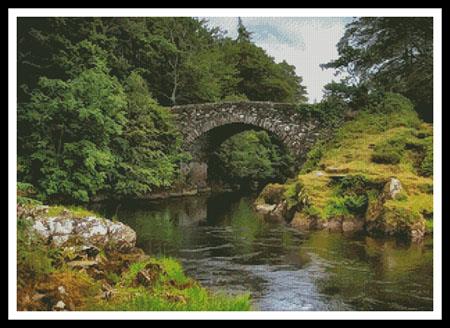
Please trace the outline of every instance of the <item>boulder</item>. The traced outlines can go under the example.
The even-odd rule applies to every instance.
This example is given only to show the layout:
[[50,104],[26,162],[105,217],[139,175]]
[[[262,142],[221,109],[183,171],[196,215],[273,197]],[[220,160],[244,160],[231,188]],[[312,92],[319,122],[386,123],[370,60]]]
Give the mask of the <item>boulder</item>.
[[315,219],[311,218],[300,212],[296,212],[290,224],[291,226],[295,228],[303,231],[307,231],[313,229],[315,225]]
[[418,242],[423,240],[426,230],[425,221],[424,219],[418,221],[411,226],[410,232],[411,240],[414,242]]
[[32,228],[35,232],[49,243],[59,247],[84,246],[93,249],[92,247],[104,247],[108,245],[113,245],[120,250],[125,250],[133,248],[136,242],[136,235],[135,231],[125,224],[93,216],[81,218],[74,218],[64,216],[60,217],[35,217]]
[[399,179],[392,177],[386,185],[386,189],[385,190],[387,194],[390,199],[395,199],[397,195],[401,192],[403,188],[401,183]]
[[329,231],[334,232],[342,232],[342,226],[343,228],[342,219],[338,218],[332,218],[325,222],[324,221],[323,228],[324,228]]
[[275,204],[259,204],[257,205],[256,206],[256,211],[262,214],[266,215],[270,213],[275,209],[277,205]]
[[353,218],[347,218],[343,220],[342,225],[342,231],[345,232],[355,232],[362,231],[364,228],[364,221],[363,219]]
[[282,202],[275,206],[275,207],[272,212],[269,213],[269,219],[274,222],[283,222],[285,221],[285,217],[287,210],[287,203],[286,201],[282,201]]

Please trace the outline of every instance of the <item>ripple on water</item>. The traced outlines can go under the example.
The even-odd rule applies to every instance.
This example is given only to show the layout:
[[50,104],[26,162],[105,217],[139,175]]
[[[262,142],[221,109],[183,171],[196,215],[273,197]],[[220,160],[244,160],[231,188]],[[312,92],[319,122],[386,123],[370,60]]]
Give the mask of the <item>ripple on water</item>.
[[[372,242],[362,239],[353,239],[342,235],[323,232],[302,233],[286,225],[267,224],[251,211],[251,200],[235,198],[226,206],[227,198],[217,197],[208,203],[208,217],[200,221],[193,219],[190,225],[179,225],[175,219],[181,210],[189,220],[190,207],[176,199],[162,203],[160,207],[147,211],[135,206],[130,208],[121,207],[117,216],[137,231],[138,243],[150,254],[161,255],[161,250],[165,251],[163,255],[176,257],[182,262],[187,274],[209,288],[235,294],[250,292],[255,309],[276,311],[347,310],[432,310],[432,242],[419,249],[398,246],[394,243]],[[191,205],[199,206],[193,200]]]

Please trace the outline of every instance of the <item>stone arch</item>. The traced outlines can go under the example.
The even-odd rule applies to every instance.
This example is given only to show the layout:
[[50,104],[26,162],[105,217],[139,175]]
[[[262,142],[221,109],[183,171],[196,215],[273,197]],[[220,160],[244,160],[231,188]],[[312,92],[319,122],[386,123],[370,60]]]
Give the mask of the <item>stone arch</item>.
[[190,149],[192,144],[207,132],[224,125],[237,124],[243,124],[266,130],[277,136],[278,138],[293,155],[297,157],[302,157],[314,142],[318,134],[318,124],[310,118],[305,117],[303,113],[295,109],[295,104],[264,102],[228,102],[224,103],[216,103],[196,104],[172,107],[172,111],[175,115],[176,122],[183,137],[186,149]]
[[213,148],[208,146],[207,136],[213,131],[218,131],[222,128],[225,132],[223,138],[251,128],[265,130],[276,137],[289,152],[301,162],[308,151],[319,135],[319,124],[313,119],[296,109],[296,104],[264,102],[226,102],[224,103],[217,103],[195,104],[171,107],[176,124],[183,137],[184,148],[193,154],[193,160],[185,171],[191,173],[193,182],[199,186],[206,185],[207,173],[207,163],[205,154]]

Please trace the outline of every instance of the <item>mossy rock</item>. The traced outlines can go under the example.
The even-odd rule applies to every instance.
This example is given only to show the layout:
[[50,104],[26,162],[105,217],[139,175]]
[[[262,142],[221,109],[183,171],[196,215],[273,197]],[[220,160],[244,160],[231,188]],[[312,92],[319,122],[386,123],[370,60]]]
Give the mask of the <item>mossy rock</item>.
[[302,231],[307,231],[312,229],[315,228],[317,219],[313,217],[309,216],[305,213],[301,211],[302,212],[296,212],[290,224],[293,227]]
[[256,204],[264,204],[262,203],[271,204],[277,204],[281,202],[283,200],[285,191],[286,191],[286,186],[281,184],[275,183],[273,184],[268,184],[261,192],[257,200],[256,199]]

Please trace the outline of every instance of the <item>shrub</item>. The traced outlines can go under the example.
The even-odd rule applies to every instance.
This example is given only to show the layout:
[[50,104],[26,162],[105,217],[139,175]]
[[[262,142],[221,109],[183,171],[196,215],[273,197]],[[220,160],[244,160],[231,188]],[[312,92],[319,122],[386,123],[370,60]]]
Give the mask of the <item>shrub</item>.
[[376,163],[389,164],[398,164],[400,161],[402,156],[399,153],[396,149],[388,145],[381,147],[372,154],[372,161]]
[[377,113],[386,113],[384,114],[403,112],[411,112],[414,110],[414,106],[412,102],[407,98],[401,95],[396,93],[392,93],[388,92],[381,96],[379,94],[375,97],[371,97],[370,104],[366,107],[370,112]]
[[349,212],[353,214],[359,215],[364,214],[367,208],[368,203],[368,199],[367,196],[363,195],[354,195],[352,196],[348,195],[344,197],[344,203]]
[[338,196],[332,197],[328,202],[325,208],[325,215],[327,218],[340,217],[344,217],[354,215],[362,215],[366,211],[368,203],[368,198],[364,195],[346,195],[340,197]]
[[247,96],[244,94],[231,94],[233,95],[228,95],[224,97],[221,101],[222,102],[236,102],[247,101],[249,100]]
[[19,284],[20,284],[27,280],[38,280],[47,275],[53,271],[52,260],[49,254],[49,251],[38,236],[37,236],[30,231],[31,221],[22,218],[18,218],[17,225],[17,267]]
[[299,192],[300,192],[302,188],[302,184],[301,183],[297,181],[297,182],[290,184],[286,186],[286,189],[283,195],[284,199],[287,201],[288,209],[290,209],[298,205],[299,201]]
[[43,203],[40,201],[35,199],[36,195],[36,190],[32,184],[21,182],[17,182],[17,204],[26,205],[40,205]]
[[321,217],[321,213],[320,210],[313,206],[310,205],[303,208],[303,212],[310,217],[320,218]]
[[377,163],[392,164],[398,164],[402,157],[404,150],[405,144],[404,140],[397,138],[394,138],[383,141],[375,146],[374,151],[371,158],[373,162]]
[[306,160],[301,169],[300,174],[305,174],[317,169],[319,163],[324,153],[325,148],[323,143],[319,142],[308,152],[306,156]]
[[369,182],[365,176],[357,174],[359,175],[348,175],[343,177],[338,183],[338,187],[341,192],[351,191],[353,192],[360,193],[365,192],[366,188],[369,183]]
[[423,159],[420,164],[418,170],[420,175],[427,176],[432,176],[433,174],[433,151],[432,138],[430,137],[425,139],[426,146],[424,148],[424,154],[425,152]]
[[341,197],[333,197],[328,200],[328,201],[325,207],[325,215],[327,218],[340,217],[349,215],[348,209],[345,205],[345,200]]

